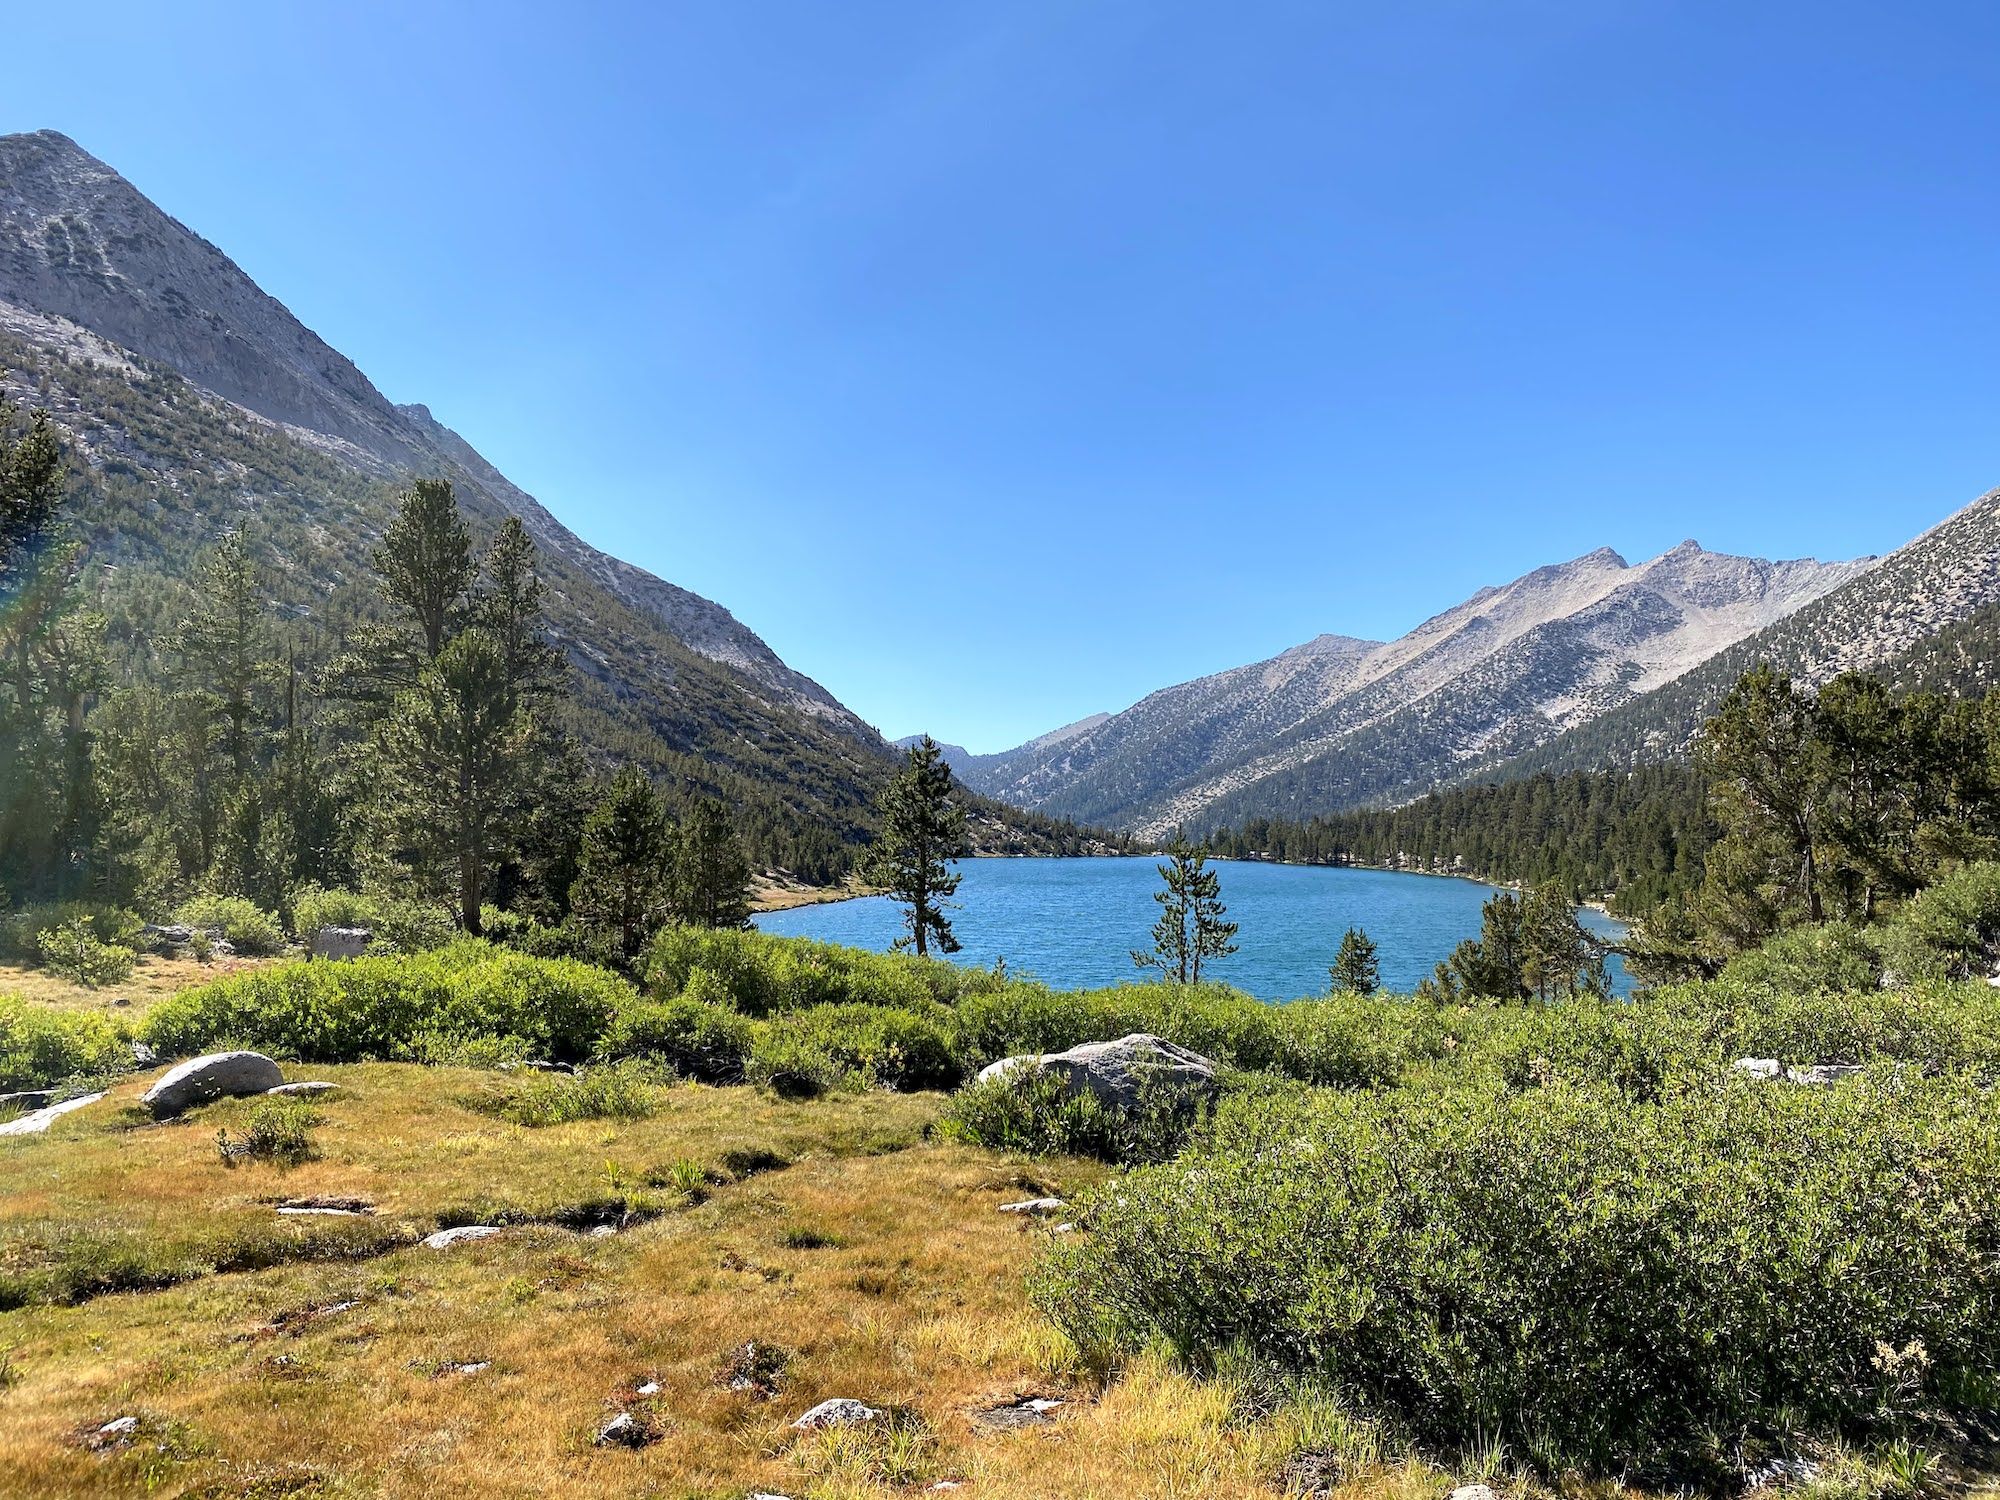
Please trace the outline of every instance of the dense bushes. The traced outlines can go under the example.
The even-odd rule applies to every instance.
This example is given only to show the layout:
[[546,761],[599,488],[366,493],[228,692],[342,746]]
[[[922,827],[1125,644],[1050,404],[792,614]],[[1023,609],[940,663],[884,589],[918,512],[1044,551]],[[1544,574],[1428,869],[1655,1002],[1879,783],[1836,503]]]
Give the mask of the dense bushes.
[[600,1047],[607,1061],[644,1056],[664,1062],[683,1076],[706,1082],[729,1083],[744,1079],[754,1034],[754,1023],[731,1010],[690,995],[628,1007],[614,1017]]
[[43,967],[50,973],[87,989],[122,982],[131,975],[137,956],[132,948],[98,941],[87,918],[78,917],[57,927],[45,930],[38,935],[37,946]]
[[755,1017],[817,1005],[862,1003],[914,1009],[936,1002],[949,1003],[966,994],[997,987],[1001,981],[989,974],[940,961],[874,953],[800,939],[779,938],[754,931],[671,927],[658,933],[647,954],[644,970],[648,992],[661,997],[681,994],[699,970],[706,971],[737,1011]]
[[276,917],[260,909],[251,901],[241,897],[202,895],[184,903],[176,913],[176,920],[187,926],[219,933],[237,952],[248,955],[267,955],[281,952],[285,945],[284,933]]
[[125,1034],[104,1017],[86,1012],[55,1010],[0,996],[0,1093],[46,1087],[71,1078],[98,1075],[130,1067],[132,1060]]
[[1610,1088],[1557,1084],[1530,1096],[1463,1086],[1225,1101],[1209,1137],[1173,1164],[1139,1170],[1082,1208],[1090,1234],[1053,1243],[1035,1284],[1039,1304],[1083,1347],[1109,1357],[1161,1338],[1199,1367],[1246,1347],[1261,1361],[1347,1392],[1421,1441],[1453,1446],[1496,1436],[1545,1465],[1623,1465],[1640,1456],[1677,1471],[1724,1464],[1741,1439],[1784,1437],[1793,1422],[1849,1427],[1906,1416],[1934,1401],[1957,1370],[1988,1367],[2000,1335],[1989,1314],[2000,1288],[2000,1202],[1989,1189],[2000,1163],[2000,1123],[1974,1086],[1882,1070],[1835,1090],[1724,1080],[1647,1107]]
[[370,957],[342,963],[302,962],[230,976],[163,1001],[145,1020],[143,1037],[166,1054],[183,1055],[234,1042],[324,1063],[409,1056],[441,1043],[488,1038],[517,1038],[532,1055],[575,1062],[590,1055],[620,1009],[635,1000],[629,987],[615,976],[573,961],[537,959],[500,950],[476,939],[407,957]]
[[817,1006],[773,1019],[759,1028],[750,1056],[749,1073],[753,1080],[789,1097],[810,1097],[833,1089],[879,1087],[903,1090],[951,1088],[962,1078],[963,1068],[955,1053],[948,1012],[929,1015],[877,1006],[851,1004]]

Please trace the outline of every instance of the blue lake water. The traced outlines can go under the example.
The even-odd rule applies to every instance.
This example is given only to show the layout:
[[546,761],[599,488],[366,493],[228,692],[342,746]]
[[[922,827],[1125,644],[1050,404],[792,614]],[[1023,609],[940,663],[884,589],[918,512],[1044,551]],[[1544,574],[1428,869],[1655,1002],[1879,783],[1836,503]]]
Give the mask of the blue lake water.
[[[1204,966],[1204,973],[1269,1001],[1324,993],[1328,969],[1346,927],[1362,927],[1377,944],[1384,988],[1407,993],[1463,938],[1478,935],[1481,906],[1494,888],[1459,879],[1375,870],[1213,861],[1230,919],[1239,923],[1239,953]],[[1133,948],[1149,948],[1160,879],[1150,858],[994,858],[963,861],[953,929],[963,948],[954,961],[985,967],[1003,956],[1011,973],[1035,976],[1058,988],[1093,987],[1144,977],[1128,956]],[[762,914],[754,922],[764,931],[883,951],[901,934],[901,910],[886,898],[872,897]],[[1607,938],[1623,935],[1621,924],[1586,908],[1579,915],[1590,929]],[[1611,960],[1614,987],[1627,994],[1630,983],[1615,957]]]

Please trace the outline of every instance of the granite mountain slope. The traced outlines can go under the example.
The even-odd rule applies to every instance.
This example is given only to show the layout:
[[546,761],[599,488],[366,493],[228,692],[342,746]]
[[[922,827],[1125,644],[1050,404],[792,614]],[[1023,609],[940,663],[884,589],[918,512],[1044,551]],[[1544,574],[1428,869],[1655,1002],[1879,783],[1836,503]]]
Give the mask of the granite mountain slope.
[[214,246],[168,216],[110,168],[54,131],[0,137],[0,389],[21,404],[47,406],[69,434],[80,465],[76,513],[116,640],[138,657],[172,605],[172,585],[221,530],[240,527],[287,583],[277,606],[337,633],[366,611],[366,559],[402,484],[417,474],[450,478],[480,533],[518,514],[542,548],[553,631],[575,670],[577,729],[598,752],[640,760],[759,807],[749,818],[761,853],[783,857],[800,840],[821,848],[861,836],[870,799],[893,762],[881,737],[721,607],[586,544],[422,407],[391,404],[352,362],[318,338]]
[[1714,653],[1867,572],[1873,562],[1767,561],[1710,553],[1690,541],[1636,566],[1606,548],[1490,588],[1386,644],[1325,635],[1267,661],[1168,688],[1057,746],[1011,753],[973,777],[979,788],[1025,806],[1156,834],[1177,824],[1205,829],[1255,814],[1293,817],[1413,796],[1457,778],[1465,768],[1541,744],[1675,678]]
[[1991,675],[1978,631],[2000,599],[2000,489],[1974,501],[1857,576],[1767,627],[1731,644],[1681,675],[1545,743],[1468,767],[1469,774],[1503,777],[1546,770],[1617,768],[1674,758],[1688,750],[1700,725],[1745,670],[1767,663],[1813,687],[1848,669],[1879,669],[1906,685],[1933,685],[1949,690],[1979,690]]

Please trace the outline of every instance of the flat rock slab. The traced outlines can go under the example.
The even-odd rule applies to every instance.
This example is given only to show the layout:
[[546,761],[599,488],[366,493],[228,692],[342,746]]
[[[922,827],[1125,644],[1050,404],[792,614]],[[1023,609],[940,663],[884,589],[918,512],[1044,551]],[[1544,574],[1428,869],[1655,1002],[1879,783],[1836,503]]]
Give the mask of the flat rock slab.
[[497,1235],[502,1231],[498,1226],[463,1226],[436,1232],[421,1241],[423,1247],[434,1250],[442,1250],[461,1243],[479,1240]]
[[270,1058],[248,1050],[203,1055],[175,1065],[140,1097],[156,1118],[166,1118],[220,1097],[262,1094],[285,1083],[278,1065]]
[[105,1095],[100,1092],[85,1095],[34,1110],[0,1126],[0,1137],[29,1135],[45,1133],[54,1121],[64,1115],[102,1099]]
[[1048,1197],[1021,1201],[999,1205],[998,1212],[1031,1217],[1052,1217],[1062,1212],[1066,1206],[1064,1199]]
[[10,1093],[0,1093],[0,1110],[10,1109],[31,1111],[43,1108],[54,1102],[54,1090],[30,1090]]
[[280,1096],[296,1096],[315,1097],[338,1091],[340,1085],[326,1080],[307,1080],[280,1084],[264,1091],[267,1095]]
[[884,1415],[881,1411],[853,1398],[834,1398],[822,1402],[805,1413],[791,1424],[794,1430],[808,1432],[870,1424],[880,1419]]
[[1065,1404],[1060,1399],[1031,1397],[982,1409],[972,1413],[972,1421],[975,1426],[988,1431],[1014,1431],[1043,1425],[1054,1420],[1054,1412]]
[[312,1197],[290,1200],[276,1206],[276,1213],[295,1215],[372,1215],[376,1210],[373,1201],[358,1197],[330,1195],[317,1195]]

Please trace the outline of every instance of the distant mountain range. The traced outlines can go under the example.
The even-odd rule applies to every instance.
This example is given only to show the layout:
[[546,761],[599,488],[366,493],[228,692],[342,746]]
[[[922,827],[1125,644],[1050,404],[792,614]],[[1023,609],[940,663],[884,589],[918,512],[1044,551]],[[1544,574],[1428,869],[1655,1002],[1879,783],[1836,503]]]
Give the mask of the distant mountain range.
[[[883,739],[820,685],[792,668],[725,608],[586,544],[421,405],[397,405],[209,242],[163,212],[116,172],[59,133],[0,136],[0,392],[24,407],[46,407],[64,430],[79,467],[75,513],[114,643],[139,670],[178,606],[174,589],[223,530],[238,528],[279,581],[278,609],[335,637],[373,609],[367,560],[402,485],[418,475],[450,478],[477,532],[487,534],[509,513],[521,517],[541,550],[552,630],[572,666],[575,731],[603,757],[637,761],[722,794],[738,806],[761,856],[809,848],[819,856],[866,836],[872,799],[895,763]],[[975,826],[1008,829],[1007,847],[1036,821],[986,808]]]
[[1825,647],[1789,652],[1808,674],[1818,666],[1882,660],[2000,593],[1985,501],[1889,559],[1766,561],[1707,552],[1691,541],[1638,565],[1605,548],[1488,589],[1387,644],[1327,634],[1267,660],[1161,690],[1082,731],[968,761],[969,784],[1019,805],[1156,836],[1177,824],[1204,830],[1258,815],[1297,818],[1360,806],[1393,803],[1497,770],[1598,763],[1598,736],[1607,725],[1627,726],[1640,758],[1672,753],[1742,665],[1805,631]]

